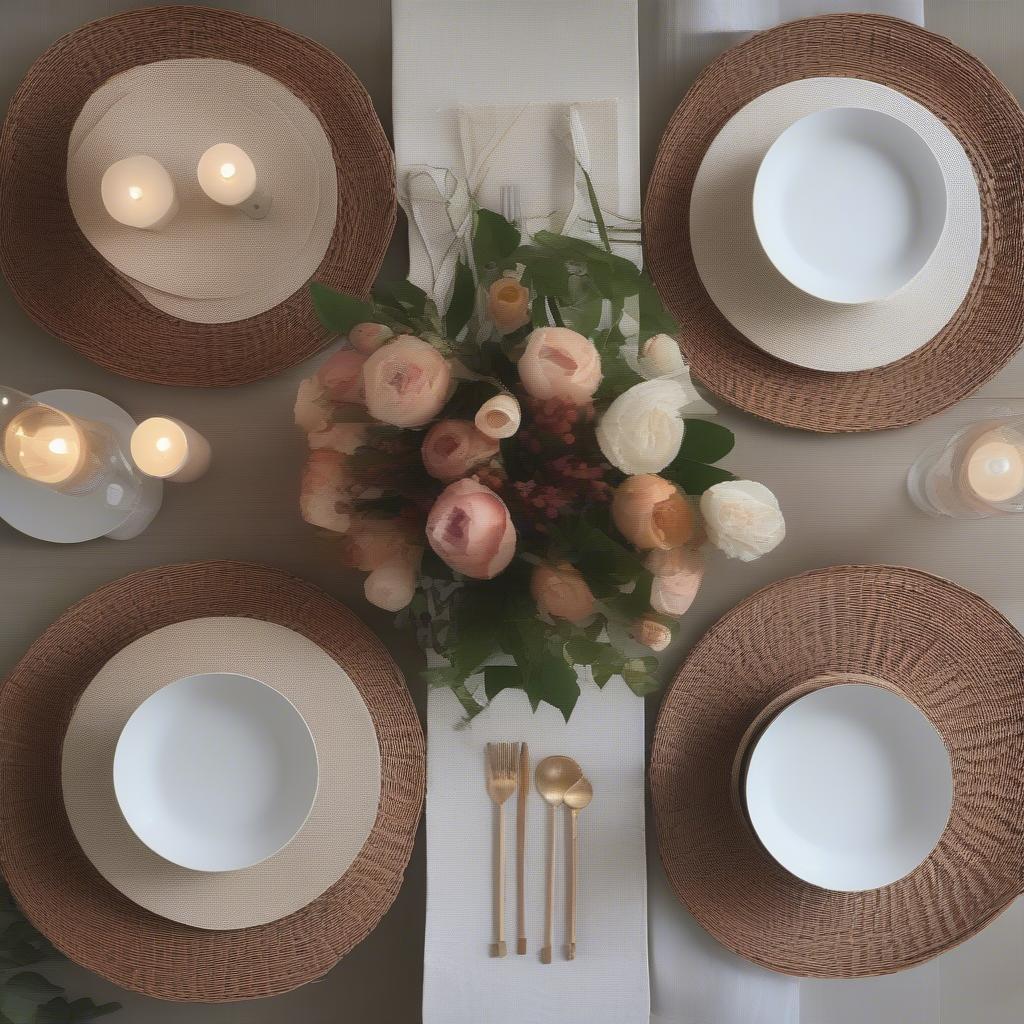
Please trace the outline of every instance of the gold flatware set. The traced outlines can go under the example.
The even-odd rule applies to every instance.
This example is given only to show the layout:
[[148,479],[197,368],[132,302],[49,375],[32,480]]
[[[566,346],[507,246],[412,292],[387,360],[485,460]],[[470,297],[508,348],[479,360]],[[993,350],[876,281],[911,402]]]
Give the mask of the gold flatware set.
[[[503,742],[486,744],[487,791],[497,810],[497,832],[495,844],[494,905],[496,941],[491,944],[491,956],[506,956],[504,883],[505,877],[505,824],[504,805],[513,794],[517,794],[516,825],[517,954],[525,954],[527,949],[525,906],[526,813],[529,788],[529,751],[526,743]],[[540,958],[545,965],[552,962],[557,851],[558,808],[563,805],[569,809],[571,818],[571,854],[569,862],[566,959],[575,960],[577,941],[577,905],[579,846],[578,815],[593,800],[593,789],[577,762],[566,756],[557,755],[544,758],[538,763],[535,774],[535,786],[549,808],[548,862],[546,872],[545,929]]]

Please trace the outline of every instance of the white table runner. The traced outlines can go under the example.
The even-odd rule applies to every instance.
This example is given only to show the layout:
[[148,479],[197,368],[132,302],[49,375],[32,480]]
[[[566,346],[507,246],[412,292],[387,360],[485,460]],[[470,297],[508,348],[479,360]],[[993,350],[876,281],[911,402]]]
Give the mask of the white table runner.
[[[545,704],[533,715],[523,693],[506,692],[467,729],[456,729],[463,712],[450,691],[433,691],[428,699],[427,884],[423,1017],[425,1024],[545,1024],[646,1024],[649,1018],[646,874],[644,832],[644,703],[615,679],[601,692],[588,680],[569,724]],[[459,108],[529,104],[592,104],[612,99],[617,112],[618,214],[639,217],[637,11],[633,0],[393,0],[393,115],[399,186],[409,166],[424,164],[465,175]],[[578,959],[564,961],[564,858],[560,857],[555,920],[555,962],[545,967],[538,958],[543,932],[546,808],[537,796],[531,798],[527,879],[529,954],[490,960],[493,811],[484,788],[483,747],[495,739],[526,739],[533,763],[547,754],[564,753],[577,758],[594,785],[595,801],[581,816],[581,893]],[[526,199],[540,212],[546,176],[527,166],[506,166],[489,177],[485,192],[504,180],[525,182]],[[415,229],[410,236],[412,277],[420,286],[432,287],[431,264]],[[513,857],[508,858],[509,926],[514,920]],[[537,141],[540,155],[553,153],[551,138]],[[525,160],[519,143],[508,163]],[[485,205],[495,206],[493,195],[482,194]],[[565,183],[551,182],[553,196]],[[566,831],[558,839],[564,853]]]

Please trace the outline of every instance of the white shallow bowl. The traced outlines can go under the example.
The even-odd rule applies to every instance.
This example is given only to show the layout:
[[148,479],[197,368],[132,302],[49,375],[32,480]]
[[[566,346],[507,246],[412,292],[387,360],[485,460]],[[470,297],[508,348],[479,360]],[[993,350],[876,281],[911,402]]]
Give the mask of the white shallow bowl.
[[762,844],[777,862],[797,877],[824,889],[854,892],[885,886],[907,875],[931,853],[946,825],[952,805],[953,785],[948,751],[935,728],[916,706],[887,689],[869,684],[853,683],[830,686],[802,697],[779,713],[758,737],[748,762],[743,790],[749,819]]
[[131,829],[149,848],[170,862],[198,871],[217,872],[242,869],[264,860],[285,847],[306,822],[318,789],[317,751],[310,731],[297,709],[280,692],[250,677],[229,673],[211,673],[183,678],[160,689],[141,704],[126,723],[117,743],[113,764],[114,786],[118,804]]
[[848,305],[886,299],[901,290],[923,269],[939,242],[947,217],[947,189],[939,160],[915,129],[882,111],[856,107],[835,107],[804,116],[780,134],[766,154],[757,173],[753,196],[753,217],[761,246],[778,271],[798,288],[819,299]]

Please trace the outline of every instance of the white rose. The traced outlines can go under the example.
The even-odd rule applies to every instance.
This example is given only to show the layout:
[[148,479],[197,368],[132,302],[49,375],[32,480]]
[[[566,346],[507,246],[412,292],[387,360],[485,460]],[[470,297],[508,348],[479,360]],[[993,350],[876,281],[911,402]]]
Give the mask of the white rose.
[[767,487],[754,481],[738,480],[719,483],[708,489],[701,498],[700,507],[708,539],[728,556],[751,562],[774,549],[785,538],[785,523],[777,499]]
[[647,339],[640,347],[638,362],[639,368],[644,377],[648,379],[674,375],[683,371],[687,368],[678,344],[669,334],[657,334]]
[[602,452],[609,462],[628,475],[656,474],[670,464],[679,452],[685,428],[681,412],[692,400],[691,394],[677,379],[659,378],[634,385],[613,401],[601,418],[596,429],[597,439]]

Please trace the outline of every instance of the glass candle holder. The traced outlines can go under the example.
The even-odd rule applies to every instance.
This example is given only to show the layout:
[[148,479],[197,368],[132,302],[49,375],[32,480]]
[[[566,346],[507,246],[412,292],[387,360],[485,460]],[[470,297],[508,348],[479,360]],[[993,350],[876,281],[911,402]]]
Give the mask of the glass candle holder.
[[908,475],[908,490],[911,498],[919,508],[930,515],[966,519],[977,519],[1024,513],[1024,416],[976,423],[960,429],[949,438],[926,449],[913,464]]
[[14,389],[0,386],[0,467],[36,484],[72,496],[84,496],[103,488],[108,504],[130,513],[140,501],[142,480],[112,428],[107,424],[73,416]]

